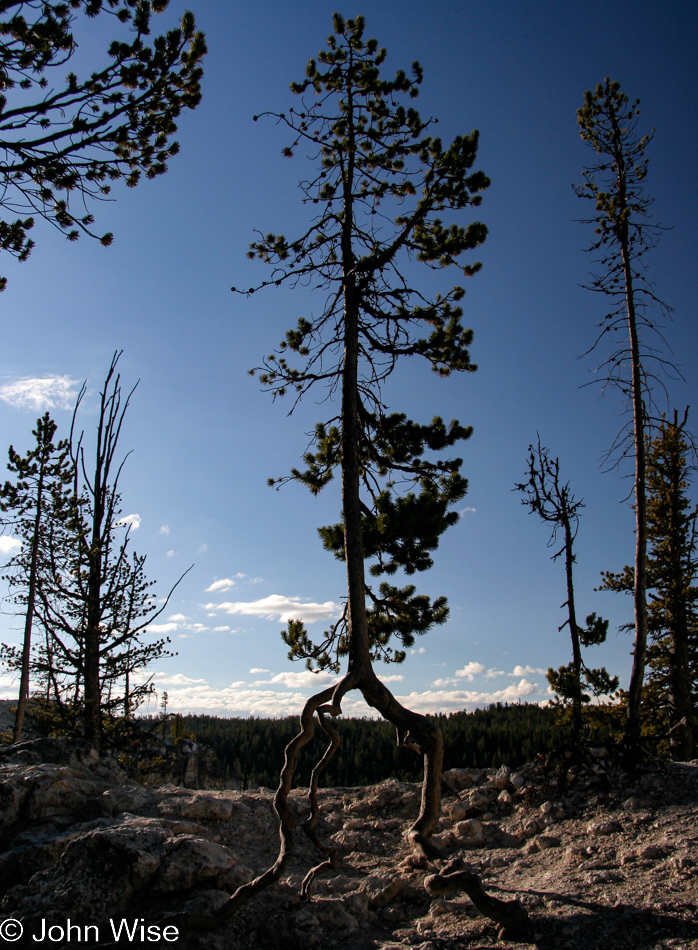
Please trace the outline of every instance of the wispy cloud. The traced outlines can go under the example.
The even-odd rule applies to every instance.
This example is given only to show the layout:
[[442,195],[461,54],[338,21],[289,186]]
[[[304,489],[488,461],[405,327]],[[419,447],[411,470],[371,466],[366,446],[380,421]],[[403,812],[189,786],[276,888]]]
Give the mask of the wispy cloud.
[[250,674],[258,674],[269,673],[270,669],[253,667],[249,670]]
[[328,601],[323,603],[307,602],[303,603],[299,597],[289,597],[273,594],[255,601],[223,602],[219,604],[211,603],[203,605],[206,610],[214,611],[219,610],[232,615],[256,616],[261,618],[283,622],[293,619],[303,619],[307,624],[320,620],[327,620],[337,616],[341,610],[341,605]]
[[72,409],[75,404],[80,386],[79,381],[67,376],[25,377],[0,386],[0,399],[16,408],[37,411],[52,409]]
[[159,529],[159,533],[162,535],[169,535],[170,531],[169,525],[165,524],[166,525],[162,525]]
[[471,513],[476,513],[477,509],[471,506],[467,506],[459,510],[459,514],[462,516]]
[[242,572],[238,572],[231,577],[216,579],[206,590],[206,592],[223,592],[237,586],[238,582],[243,582],[247,584],[256,584],[262,581],[262,577],[250,577]]
[[122,517],[116,521],[116,525],[123,525],[130,526],[133,530],[137,530],[141,524],[141,516],[135,512]]
[[206,684],[206,680],[201,678],[197,679],[192,678],[180,673],[169,673],[160,671],[151,675],[143,673],[140,678],[141,681],[148,681],[157,684],[170,684],[174,686],[183,686],[201,684]]
[[[183,629],[195,634],[209,630],[210,628],[200,622],[193,621],[192,618],[180,613],[169,615],[164,622],[151,624],[147,627],[147,631],[154,634],[169,634]],[[188,635],[180,633],[180,637]]]
[[237,585],[235,578],[222,578],[215,581],[206,589],[206,592],[211,592],[226,591]]

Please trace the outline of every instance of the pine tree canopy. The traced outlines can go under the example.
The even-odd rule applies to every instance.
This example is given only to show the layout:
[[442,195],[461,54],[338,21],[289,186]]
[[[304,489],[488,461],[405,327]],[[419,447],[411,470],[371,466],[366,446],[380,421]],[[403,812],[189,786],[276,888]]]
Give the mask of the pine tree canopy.
[[[0,180],[2,184],[1,209],[15,219],[0,220],[0,248],[25,262],[35,243],[27,234],[33,228],[35,214],[44,218],[75,241],[83,232],[109,246],[113,236],[109,233],[99,236],[92,229],[94,215],[85,212],[85,199],[104,199],[110,192],[112,181],[123,179],[130,188],[137,185],[142,175],[150,179],[166,172],[169,158],[178,152],[175,121],[183,108],[195,108],[200,100],[201,60],[206,51],[204,35],[196,31],[193,14],[185,12],[178,27],[148,43],[152,13],[161,13],[169,0],[73,0],[69,3],[40,0],[6,0],[0,6]],[[63,70],[79,46],[73,32],[77,9],[90,18],[107,12],[132,29],[126,40],[116,40],[109,46],[107,63],[87,77]],[[0,290],[5,288],[7,278],[0,278]],[[57,67],[49,79],[45,72]]]
[[[318,163],[314,174],[300,184],[304,204],[316,212],[305,231],[293,240],[274,233],[260,234],[247,255],[272,265],[272,277],[261,285],[309,285],[323,291],[325,303],[320,315],[302,318],[257,371],[261,382],[275,397],[290,393],[294,404],[314,386],[327,387],[330,407],[347,383],[345,355],[349,337],[357,339],[356,410],[356,435],[351,448],[358,454],[363,555],[371,561],[371,577],[428,570],[442,533],[459,519],[452,507],[468,490],[454,446],[470,437],[471,428],[438,417],[421,424],[389,409],[382,389],[401,357],[422,357],[439,376],[475,371],[469,352],[473,332],[462,325],[462,285],[430,298],[413,283],[416,261],[436,270],[453,265],[467,278],[477,272],[481,264],[463,259],[484,242],[488,229],[478,221],[464,225],[445,221],[441,215],[478,206],[490,180],[474,167],[479,133],[457,136],[449,146],[431,133],[436,119],[423,120],[411,103],[418,95],[423,73],[419,63],[387,80],[380,74],[387,52],[365,36],[363,17],[347,20],[336,14],[326,49],[308,63],[305,79],[290,86],[301,102],[287,113],[269,113],[291,133],[283,154],[292,157],[305,148]],[[446,600],[416,594],[414,585],[396,586],[383,582],[365,585],[372,656],[400,662],[415,636],[448,618]],[[303,468],[270,483],[298,480],[317,494],[342,466],[348,414],[337,406],[337,413],[317,425]],[[292,657],[304,657],[310,665],[338,669],[340,657],[348,652],[346,615],[315,646],[299,621],[292,621],[284,635]],[[343,561],[346,511],[342,522],[318,529],[325,548]]]

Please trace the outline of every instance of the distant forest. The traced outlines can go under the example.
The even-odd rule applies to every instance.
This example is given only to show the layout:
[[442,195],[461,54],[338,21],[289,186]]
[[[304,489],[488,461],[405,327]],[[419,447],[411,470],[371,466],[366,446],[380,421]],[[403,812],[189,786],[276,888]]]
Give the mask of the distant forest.
[[[504,763],[513,769],[552,749],[561,739],[560,711],[531,704],[497,705],[470,713],[461,712],[433,717],[443,732],[445,751],[444,769],[464,767],[498,767]],[[184,731],[215,750],[227,780],[237,780],[244,784],[251,782],[268,787],[276,787],[286,745],[298,731],[298,717],[279,719],[232,719],[201,715],[183,716]],[[397,747],[394,727],[386,721],[347,718],[337,721],[342,743],[323,775],[322,784],[329,787],[369,785],[391,778],[417,782],[422,780],[423,759],[412,750]],[[308,786],[311,771],[327,744],[327,737],[316,727],[314,739],[301,751],[295,785]]]

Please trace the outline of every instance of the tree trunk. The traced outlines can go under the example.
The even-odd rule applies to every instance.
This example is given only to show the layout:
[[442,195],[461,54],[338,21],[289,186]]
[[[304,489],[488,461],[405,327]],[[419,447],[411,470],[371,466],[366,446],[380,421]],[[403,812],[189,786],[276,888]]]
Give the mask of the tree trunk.
[[573,653],[573,663],[577,692],[573,698],[572,713],[572,743],[576,746],[580,743],[582,728],[582,686],[581,681],[582,663],[579,630],[576,620],[573,579],[573,568],[574,560],[572,530],[568,517],[564,516],[563,525],[565,536],[565,558],[567,593],[568,621],[572,643]]
[[646,660],[648,626],[646,592],[647,531],[646,502],[646,463],[644,405],[642,394],[642,377],[631,270],[626,237],[622,244],[623,263],[626,292],[626,302],[631,353],[632,371],[633,438],[635,454],[634,494],[635,498],[636,532],[634,575],[634,607],[635,635],[632,670],[629,684],[627,714],[624,736],[624,743],[629,762],[636,761],[640,753],[641,713],[641,702]]
[[626,758],[631,765],[640,757],[641,711],[642,687],[644,679],[647,647],[648,625],[646,590],[647,530],[646,501],[646,458],[642,366],[636,315],[628,220],[627,193],[627,171],[623,145],[623,133],[614,114],[611,119],[613,128],[615,159],[618,181],[618,209],[615,230],[621,253],[628,332],[631,361],[631,398],[633,417],[633,444],[635,459],[634,488],[636,531],[633,598],[634,604],[635,637],[633,653],[633,662],[628,692],[627,716],[623,739]]
[[42,512],[43,506],[44,462],[42,457],[40,464],[39,478],[37,487],[36,508],[31,554],[29,583],[23,645],[19,695],[13,734],[13,742],[19,742],[21,738],[24,718],[29,695],[30,660],[31,638],[36,595],[38,560]]
[[100,676],[100,650],[102,555],[102,527],[105,505],[101,452],[102,420],[100,420],[97,461],[94,482],[93,519],[88,558],[89,571],[88,576],[88,596],[84,651],[84,672],[83,677],[85,737],[95,749],[99,750],[101,746],[101,699]]
[[[686,599],[690,578],[690,569],[685,571],[682,559],[682,537],[681,486],[682,476],[681,453],[678,439],[671,442],[671,451],[668,458],[670,489],[669,531],[670,535],[670,571],[668,612],[669,616],[670,653],[669,658],[669,717],[671,758],[677,761],[689,761],[693,756],[693,733],[689,723],[692,713],[689,665],[689,637]],[[679,433],[675,415],[674,427],[678,437]]]

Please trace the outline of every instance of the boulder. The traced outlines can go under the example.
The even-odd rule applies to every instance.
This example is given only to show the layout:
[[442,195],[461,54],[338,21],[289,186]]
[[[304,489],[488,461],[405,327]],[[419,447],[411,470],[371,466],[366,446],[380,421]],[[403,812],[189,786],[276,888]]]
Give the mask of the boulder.
[[12,887],[0,905],[0,913],[11,914],[21,919],[45,919],[49,921],[65,921],[68,917],[85,923],[102,919],[126,909],[136,892],[143,890],[155,876],[165,853],[165,844],[172,835],[155,820],[130,817],[107,829],[100,829],[78,836],[71,840],[56,863],[50,869],[34,875],[26,886]]
[[174,891],[185,891],[201,883],[219,877],[239,863],[237,857],[224,846],[204,839],[187,836],[179,836],[167,842],[164,849],[165,853],[152,886],[153,893],[162,894]]

